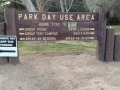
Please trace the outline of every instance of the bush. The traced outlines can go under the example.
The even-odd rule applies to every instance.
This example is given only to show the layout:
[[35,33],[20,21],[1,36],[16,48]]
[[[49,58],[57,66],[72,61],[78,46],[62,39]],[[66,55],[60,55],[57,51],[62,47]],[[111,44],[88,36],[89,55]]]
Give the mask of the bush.
[[119,18],[115,17],[111,17],[113,18],[109,18],[107,22],[107,25],[119,25],[120,23],[120,22]]

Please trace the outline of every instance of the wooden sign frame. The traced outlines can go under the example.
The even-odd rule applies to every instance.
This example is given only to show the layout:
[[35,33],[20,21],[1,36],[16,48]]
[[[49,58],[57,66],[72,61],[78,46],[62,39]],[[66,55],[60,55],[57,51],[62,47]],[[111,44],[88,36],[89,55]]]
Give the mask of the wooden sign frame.
[[[98,16],[96,20],[98,20],[97,23],[97,35],[96,33],[97,37],[96,35],[97,39],[96,37],[97,43],[97,59],[102,60],[100,61],[104,61],[105,59],[105,47],[106,33],[106,23],[108,15],[107,10],[103,8],[100,8],[98,12],[97,11]],[[5,12],[5,19],[6,31],[2,34],[9,35],[16,35],[17,37],[16,25],[17,27],[16,22],[16,15],[17,11],[16,13],[15,9],[6,9]],[[8,57],[10,58],[6,60],[10,61],[8,62],[15,65],[20,63],[19,59],[19,55],[18,57]],[[88,21],[90,22],[89,19]],[[83,22],[85,22],[84,20]]]
[[52,40],[50,41],[59,40],[75,40],[88,39],[92,39],[96,40],[97,38],[98,19],[98,13],[88,12],[71,12],[67,13],[59,12],[52,12],[54,13],[48,12],[15,12],[16,20],[16,25],[18,40],[21,41],[38,41],[43,40],[41,41],[48,40]]

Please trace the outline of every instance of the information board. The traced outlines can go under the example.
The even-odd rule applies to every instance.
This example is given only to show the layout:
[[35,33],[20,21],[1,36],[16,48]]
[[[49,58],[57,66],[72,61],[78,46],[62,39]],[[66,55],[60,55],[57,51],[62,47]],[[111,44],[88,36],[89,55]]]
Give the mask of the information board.
[[17,40],[16,36],[12,36],[0,35],[0,57],[17,57],[18,56],[17,47]]
[[98,21],[98,13],[79,13],[57,13],[51,13],[33,12],[16,12],[16,25],[18,40],[25,41],[32,41],[49,40],[53,40],[51,41],[60,40],[73,40],[90,39],[97,39],[97,35]]

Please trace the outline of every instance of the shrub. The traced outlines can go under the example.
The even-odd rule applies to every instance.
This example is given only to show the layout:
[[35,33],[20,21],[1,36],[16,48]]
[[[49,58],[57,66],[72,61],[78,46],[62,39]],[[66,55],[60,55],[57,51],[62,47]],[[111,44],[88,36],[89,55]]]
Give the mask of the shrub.
[[119,18],[115,17],[111,17],[113,18],[109,18],[107,22],[107,25],[119,25],[120,23],[120,22]]

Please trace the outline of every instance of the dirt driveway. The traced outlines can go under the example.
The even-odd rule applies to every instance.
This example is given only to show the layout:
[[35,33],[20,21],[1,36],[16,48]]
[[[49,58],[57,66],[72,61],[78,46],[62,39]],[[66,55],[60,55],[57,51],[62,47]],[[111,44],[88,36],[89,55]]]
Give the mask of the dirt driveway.
[[81,54],[79,55],[67,55],[59,56],[61,55],[51,56],[45,56],[47,57],[40,55],[20,55],[20,58],[21,64],[14,66],[9,64],[1,66],[0,67],[0,90],[120,90],[120,62],[113,62],[107,63],[96,60],[95,55]]

